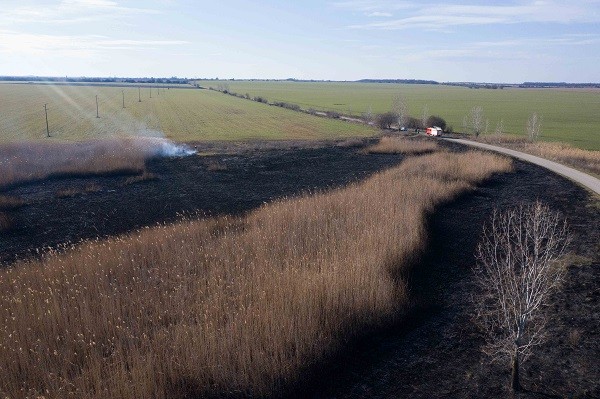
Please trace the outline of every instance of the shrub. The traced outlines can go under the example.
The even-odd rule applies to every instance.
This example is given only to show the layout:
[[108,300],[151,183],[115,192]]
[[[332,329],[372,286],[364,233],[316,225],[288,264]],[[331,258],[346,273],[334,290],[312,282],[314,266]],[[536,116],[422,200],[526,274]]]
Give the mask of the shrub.
[[427,126],[430,127],[436,126],[441,128],[444,131],[446,131],[447,124],[445,120],[439,116],[431,115],[427,120]]
[[266,103],[264,104],[268,103],[267,99],[261,96],[256,96],[252,98],[254,99],[253,100],[260,103]]
[[300,111],[301,109],[302,108],[298,105],[285,102],[274,102],[273,105],[284,108],[289,109],[295,111]]
[[342,116],[341,115],[339,112],[335,111],[326,111],[326,116],[330,118],[337,119],[338,119]]
[[392,112],[388,112],[383,114],[378,114],[376,118],[376,125],[381,129],[391,129],[393,124],[397,122],[397,115]]
[[405,127],[409,129],[423,129],[424,127],[421,120],[417,118],[408,116],[405,121]]

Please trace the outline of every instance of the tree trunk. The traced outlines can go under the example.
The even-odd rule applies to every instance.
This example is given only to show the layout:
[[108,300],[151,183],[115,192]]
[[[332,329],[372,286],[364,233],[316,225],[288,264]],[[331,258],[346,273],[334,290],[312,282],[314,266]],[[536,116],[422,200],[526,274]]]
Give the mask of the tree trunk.
[[520,391],[521,387],[520,385],[519,374],[519,356],[518,351],[515,351],[515,353],[513,356],[512,367],[511,384],[511,388],[512,388],[514,392]]

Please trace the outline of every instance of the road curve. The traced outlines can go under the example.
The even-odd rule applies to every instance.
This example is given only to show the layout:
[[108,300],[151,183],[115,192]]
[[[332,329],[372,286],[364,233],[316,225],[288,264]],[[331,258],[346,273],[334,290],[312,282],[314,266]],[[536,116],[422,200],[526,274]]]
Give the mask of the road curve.
[[445,140],[471,146],[493,151],[508,155],[543,167],[554,172],[570,179],[580,184],[596,193],[598,195],[600,195],[600,180],[590,175],[577,170],[549,160],[525,153],[497,146],[461,139],[443,138]]

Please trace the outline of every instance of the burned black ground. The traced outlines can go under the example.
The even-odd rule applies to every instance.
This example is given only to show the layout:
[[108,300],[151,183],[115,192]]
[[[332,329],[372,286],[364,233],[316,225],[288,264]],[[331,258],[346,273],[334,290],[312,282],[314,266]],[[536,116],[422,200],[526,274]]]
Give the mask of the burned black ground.
[[[508,367],[489,363],[479,350],[483,340],[470,321],[467,300],[472,290],[469,277],[474,260],[473,253],[483,225],[495,207],[500,209],[540,199],[568,218],[574,238],[571,251],[576,255],[568,268],[566,284],[554,297],[550,313],[554,316],[549,326],[552,337],[523,368],[524,397],[600,397],[600,287],[600,207],[587,191],[560,177],[531,164],[515,161],[515,173],[498,175],[476,189],[441,207],[429,219],[429,249],[411,274],[411,293],[415,307],[392,324],[369,332],[353,340],[291,388],[289,395],[298,397],[381,398],[395,397],[428,398],[456,398],[507,397]],[[40,248],[123,233],[158,223],[175,221],[184,213],[239,214],[277,198],[344,185],[401,162],[399,155],[365,155],[353,147],[320,144],[309,148],[297,145],[221,147],[209,148],[215,155],[153,160],[147,169],[158,178],[126,185],[127,176],[54,179],[14,188],[2,193],[24,199],[28,205],[9,212],[16,222],[13,230],[1,233],[0,258],[7,265],[14,259],[29,256]],[[57,192],[70,189],[81,193],[59,199]],[[452,145],[453,150],[462,151],[463,147]]]

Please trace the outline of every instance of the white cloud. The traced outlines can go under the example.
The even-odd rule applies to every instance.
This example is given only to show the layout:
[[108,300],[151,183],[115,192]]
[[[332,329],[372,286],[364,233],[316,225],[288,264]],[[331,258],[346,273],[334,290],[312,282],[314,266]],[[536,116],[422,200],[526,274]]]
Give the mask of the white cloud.
[[120,18],[140,14],[156,14],[159,12],[153,9],[122,6],[116,1],[102,0],[61,0],[58,4],[42,7],[38,6],[34,7],[30,6],[17,6],[12,8],[5,6],[0,17],[0,25],[11,25],[27,23],[56,24],[67,24],[82,23],[99,20]]
[[384,12],[374,11],[376,12],[371,12],[365,15],[368,17],[392,17],[393,15],[393,14],[388,12]]
[[53,54],[63,56],[86,57],[108,50],[142,50],[150,48],[169,46],[176,46],[190,44],[186,41],[176,40],[141,40],[113,39],[102,36],[92,35],[74,36],[76,35],[57,35],[35,34],[23,33],[5,30],[0,30],[0,54],[13,55],[23,55],[27,56],[36,55],[41,56]]
[[335,8],[366,13],[375,13],[379,12],[385,14],[391,14],[391,11],[414,8],[419,6],[419,3],[417,3],[406,1],[373,0],[372,0],[349,0],[345,1],[336,1],[329,4]]
[[[494,5],[430,4],[421,5],[417,8],[407,11],[407,17],[382,22],[368,23],[349,26],[355,29],[371,29],[390,30],[414,28],[422,28],[434,30],[440,30],[456,26],[473,25],[532,23],[555,23],[566,24],[571,23],[600,22],[600,17],[593,2],[582,0],[569,2],[557,1],[537,1],[521,5],[498,6]],[[363,2],[374,7],[375,2]]]

